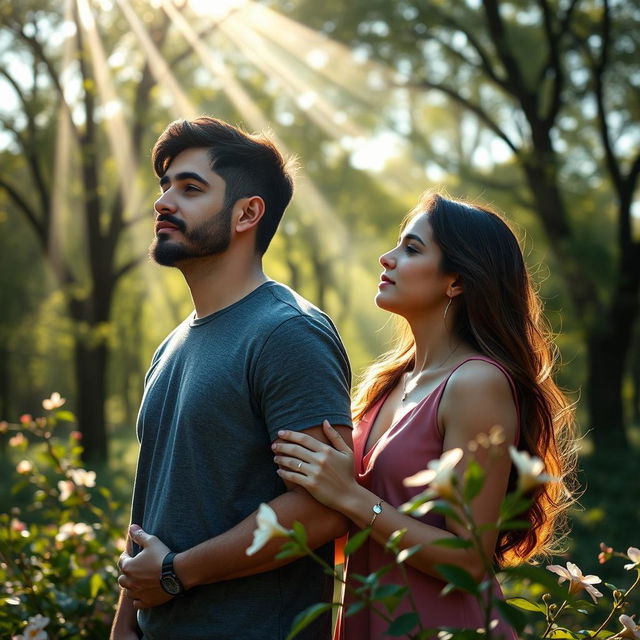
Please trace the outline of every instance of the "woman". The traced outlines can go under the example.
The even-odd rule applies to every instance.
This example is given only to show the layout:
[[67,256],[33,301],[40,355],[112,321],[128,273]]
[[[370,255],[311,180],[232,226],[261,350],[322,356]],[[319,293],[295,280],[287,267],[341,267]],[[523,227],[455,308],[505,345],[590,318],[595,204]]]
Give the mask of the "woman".
[[[273,449],[281,478],[306,488],[316,499],[350,517],[356,530],[371,526],[371,537],[348,561],[347,582],[352,585],[351,574],[367,575],[393,560],[383,547],[392,532],[405,528],[402,547],[422,546],[406,563],[407,578],[423,627],[479,628],[485,625],[483,610],[473,596],[458,590],[441,597],[444,582],[435,565],[452,564],[464,568],[480,583],[486,572],[478,550],[442,547],[431,543],[446,537],[469,538],[468,532],[456,520],[429,513],[416,519],[396,509],[424,488],[407,486],[402,482],[454,447],[465,451],[458,469],[463,469],[471,450],[487,474],[483,489],[471,504],[476,524],[496,522],[504,495],[516,482],[507,448],[511,444],[543,459],[547,472],[562,480],[537,489],[526,517],[531,523],[530,529],[500,532],[488,529],[481,538],[485,555],[501,567],[550,551],[559,522],[571,498],[566,484],[575,462],[571,451],[572,414],[569,404],[551,378],[554,352],[541,324],[540,303],[531,286],[518,242],[501,217],[486,209],[430,194],[425,195],[403,223],[398,245],[379,259],[383,269],[375,304],[407,321],[395,348],[371,367],[355,395],[354,453],[327,422],[324,428],[332,447],[300,434],[283,431]],[[352,616],[340,618],[338,637],[348,640],[382,639],[389,624],[367,608]],[[489,449],[469,444],[487,439],[494,425],[502,427],[503,443]],[[382,582],[404,584],[399,568],[385,575]],[[515,638],[513,632],[500,621],[493,637]],[[412,610],[407,597],[393,615]],[[346,602],[353,600],[347,589]]]

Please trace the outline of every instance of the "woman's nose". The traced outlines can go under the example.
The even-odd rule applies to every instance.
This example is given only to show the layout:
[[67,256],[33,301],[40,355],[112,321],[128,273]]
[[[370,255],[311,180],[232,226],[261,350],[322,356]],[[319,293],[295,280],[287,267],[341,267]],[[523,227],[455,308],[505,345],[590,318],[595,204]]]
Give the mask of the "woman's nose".
[[392,255],[392,251],[390,251],[380,256],[379,261],[381,265],[385,268],[393,268],[395,261]]

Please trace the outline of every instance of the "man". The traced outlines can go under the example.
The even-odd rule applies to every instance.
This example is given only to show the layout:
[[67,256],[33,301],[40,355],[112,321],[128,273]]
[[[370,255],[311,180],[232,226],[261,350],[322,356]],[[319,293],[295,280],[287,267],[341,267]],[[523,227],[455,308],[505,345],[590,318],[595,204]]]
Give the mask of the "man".
[[[284,160],[271,141],[261,136],[252,136],[220,120],[204,117],[170,124],[153,148],[153,164],[163,192],[155,204],[155,238],[149,252],[158,263],[180,269],[190,289],[195,311],[168,336],[155,353],[147,376],[137,427],[140,449],[132,506],[131,544],[119,561],[122,592],[112,631],[112,640],[136,639],[136,618],[144,638],[182,640],[276,640],[285,638],[297,613],[309,605],[330,598],[332,585],[320,568],[307,557],[290,563],[273,560],[283,540],[273,540],[253,556],[246,555],[256,525],[255,512],[262,501],[268,503],[287,528],[297,519],[306,526],[310,544],[331,560],[331,541],[346,531],[347,521],[294,486],[285,487],[276,472],[271,447],[280,428],[302,430],[324,441],[321,423],[326,418],[350,438],[349,386],[350,372],[347,357],[333,324],[322,312],[284,286],[265,277],[261,261],[292,195],[293,182]],[[329,623],[326,616],[300,638],[329,638]]]

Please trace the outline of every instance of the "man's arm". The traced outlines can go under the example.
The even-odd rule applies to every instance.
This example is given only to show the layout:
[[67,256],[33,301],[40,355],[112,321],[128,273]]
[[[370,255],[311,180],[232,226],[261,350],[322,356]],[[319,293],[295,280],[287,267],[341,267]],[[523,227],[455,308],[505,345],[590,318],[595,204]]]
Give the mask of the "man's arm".
[[[251,544],[256,526],[255,512],[227,531],[178,554],[174,560],[174,569],[186,589],[199,585],[237,578],[270,570],[288,563],[291,559],[274,559],[283,543],[283,539],[274,539],[252,556],[246,556],[246,550]],[[161,562],[169,549],[161,540],[142,531],[132,531],[132,538],[144,549],[132,559],[127,553],[123,554],[120,564],[123,573],[118,580],[121,586],[125,588],[134,608],[144,608],[158,605],[172,598],[160,587]],[[298,521],[304,525],[308,535],[308,543],[311,548],[316,548],[344,534],[348,527],[348,520],[342,515],[320,504],[301,487],[295,487],[271,500],[269,504],[277,514],[278,520],[284,527],[291,528],[293,522]],[[326,443],[321,425],[304,431]],[[335,427],[347,442],[351,443],[351,428],[342,426]]]

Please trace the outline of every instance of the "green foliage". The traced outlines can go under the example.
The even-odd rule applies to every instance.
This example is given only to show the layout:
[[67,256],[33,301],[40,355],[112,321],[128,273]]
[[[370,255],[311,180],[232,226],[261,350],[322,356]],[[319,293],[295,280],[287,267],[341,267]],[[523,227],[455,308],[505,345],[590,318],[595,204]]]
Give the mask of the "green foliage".
[[27,506],[0,514],[0,637],[7,638],[24,631],[28,619],[40,615],[49,619],[46,632],[55,639],[104,638],[108,636],[118,591],[116,561],[125,546],[118,523],[122,506],[115,501],[107,488],[97,485],[94,473],[81,468],[79,434],[61,423],[73,421],[72,413],[53,408],[46,419],[23,416],[20,425],[2,424],[11,448],[23,457],[16,467],[11,484],[14,500]]

